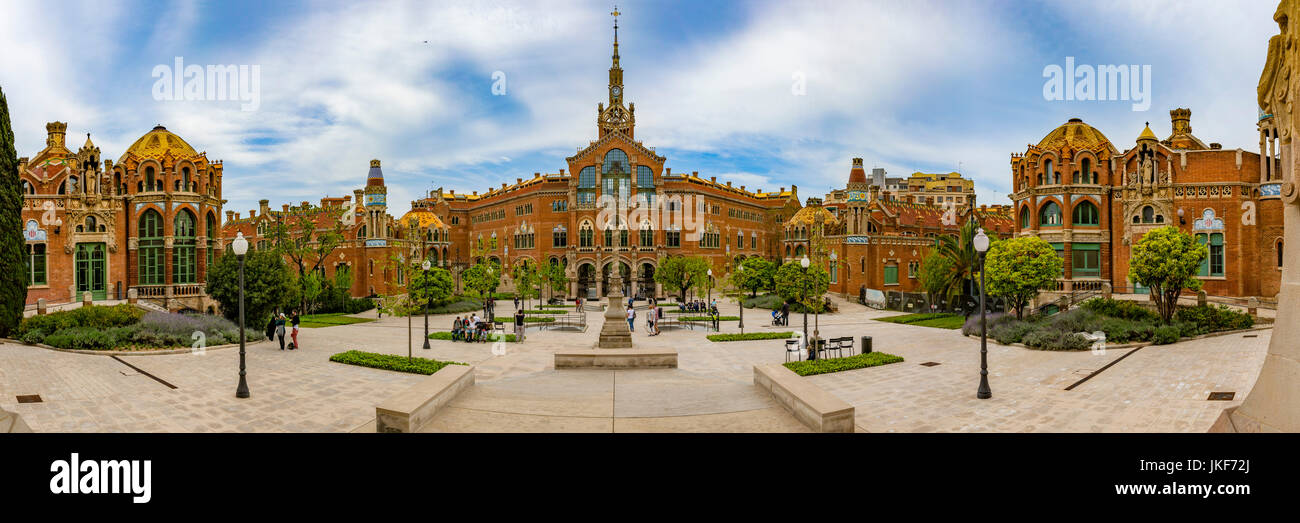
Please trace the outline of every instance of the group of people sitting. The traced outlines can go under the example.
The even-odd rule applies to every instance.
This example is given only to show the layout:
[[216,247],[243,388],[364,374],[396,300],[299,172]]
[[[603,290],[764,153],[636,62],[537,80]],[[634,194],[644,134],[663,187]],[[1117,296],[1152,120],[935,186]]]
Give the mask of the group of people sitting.
[[712,304],[710,304],[702,300],[693,300],[683,303],[681,306],[682,311],[687,312],[699,313],[710,312],[716,314],[717,309],[716,300],[714,300]]
[[480,319],[476,314],[462,318],[458,316],[453,322],[452,331],[452,339],[459,341],[463,340],[468,342],[479,341],[486,341],[488,333],[491,327],[491,323]]

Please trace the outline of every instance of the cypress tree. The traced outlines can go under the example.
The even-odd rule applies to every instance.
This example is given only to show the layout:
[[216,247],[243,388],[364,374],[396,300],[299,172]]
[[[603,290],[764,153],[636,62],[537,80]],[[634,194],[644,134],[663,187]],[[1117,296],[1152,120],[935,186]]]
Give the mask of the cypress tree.
[[24,242],[21,212],[23,203],[14,140],[6,98],[0,88],[0,266],[5,269],[0,271],[0,337],[9,337],[15,332],[20,321],[26,301],[28,272],[24,255]]

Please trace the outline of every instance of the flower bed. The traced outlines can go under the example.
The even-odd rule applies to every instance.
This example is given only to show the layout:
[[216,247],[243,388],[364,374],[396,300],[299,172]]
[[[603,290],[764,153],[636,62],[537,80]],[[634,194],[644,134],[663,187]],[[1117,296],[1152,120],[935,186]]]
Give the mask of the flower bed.
[[[21,339],[27,343],[40,343],[58,348],[78,350],[146,350],[191,346],[201,339],[206,347],[239,342],[238,326],[221,317],[201,314],[177,314],[158,312],[145,312],[131,305],[119,305],[114,307],[92,306],[25,319],[20,329]],[[257,329],[245,330],[247,341],[260,337]]]
[[902,357],[890,354],[878,352],[873,352],[848,357],[788,362],[783,365],[800,376],[805,376],[837,372],[890,364],[905,361]]
[[402,356],[374,353],[354,350],[333,354],[329,361],[372,368],[427,375],[433,374],[447,365],[468,365],[464,363],[435,360],[423,358],[409,358]]
[[786,331],[784,332],[762,332],[738,334],[714,334],[706,336],[709,341],[718,342],[745,341],[756,340],[783,339],[787,339],[793,336],[793,332]]
[[[1042,350],[1089,350],[1094,342],[1084,333],[1105,332],[1107,343],[1150,342],[1154,344],[1171,344],[1183,339],[1220,331],[1247,329],[1254,325],[1254,317],[1222,305],[1183,307],[1177,310],[1171,323],[1162,325],[1157,314],[1137,303],[1110,299],[1094,299],[1085,302],[1075,309],[1044,318],[1016,319],[1014,315],[996,313],[988,316],[987,324],[988,336],[1005,345],[1021,343],[1031,348]],[[962,328],[963,334],[979,336],[980,331],[979,316],[971,316]]]

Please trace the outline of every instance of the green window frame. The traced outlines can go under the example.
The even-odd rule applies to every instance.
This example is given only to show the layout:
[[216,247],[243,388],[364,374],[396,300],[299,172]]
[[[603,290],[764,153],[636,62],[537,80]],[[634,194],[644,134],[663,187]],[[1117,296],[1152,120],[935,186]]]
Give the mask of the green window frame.
[[159,285],[164,283],[163,233],[162,218],[157,211],[150,209],[142,213],[138,227],[137,256],[137,272],[139,285]]
[[45,243],[30,243],[25,245],[25,254],[27,261],[28,278],[29,286],[48,285],[47,266],[47,248]]
[[1100,263],[1100,244],[1091,243],[1093,244],[1076,243],[1072,245],[1072,275],[1075,277],[1099,277],[1101,272]]
[[189,211],[183,210],[176,214],[174,221],[174,235],[172,253],[172,282],[178,284],[190,284],[197,283],[195,219]]
[[895,265],[884,266],[884,281],[885,285],[898,285],[898,267]]
[[205,250],[205,273],[212,267],[214,260],[214,252],[216,245],[216,226],[215,219],[212,213],[208,213],[205,222],[205,228],[208,241]]
[[1087,200],[1083,200],[1075,205],[1073,212],[1072,225],[1094,226],[1099,226],[1099,211],[1096,205]]
[[1207,277],[1223,277],[1225,274],[1225,264],[1224,237],[1223,233],[1198,233],[1195,240],[1202,245],[1207,245],[1209,252],[1206,258],[1203,259],[1198,271],[1198,276]]
[[1062,225],[1062,211],[1060,205],[1053,201],[1049,201],[1042,206],[1040,212],[1040,218],[1039,223],[1040,227],[1053,227]]

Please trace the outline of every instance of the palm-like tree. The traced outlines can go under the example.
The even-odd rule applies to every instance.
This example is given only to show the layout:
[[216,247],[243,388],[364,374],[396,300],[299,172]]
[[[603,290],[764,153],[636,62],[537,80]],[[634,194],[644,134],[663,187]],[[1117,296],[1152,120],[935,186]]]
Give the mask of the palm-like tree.
[[966,282],[972,282],[975,275],[977,253],[972,243],[978,227],[974,219],[965,223],[956,235],[943,235],[937,239],[935,249],[941,256],[949,261],[950,269],[941,280],[942,295],[948,297],[948,303],[952,303],[954,297],[965,294],[969,287]]

